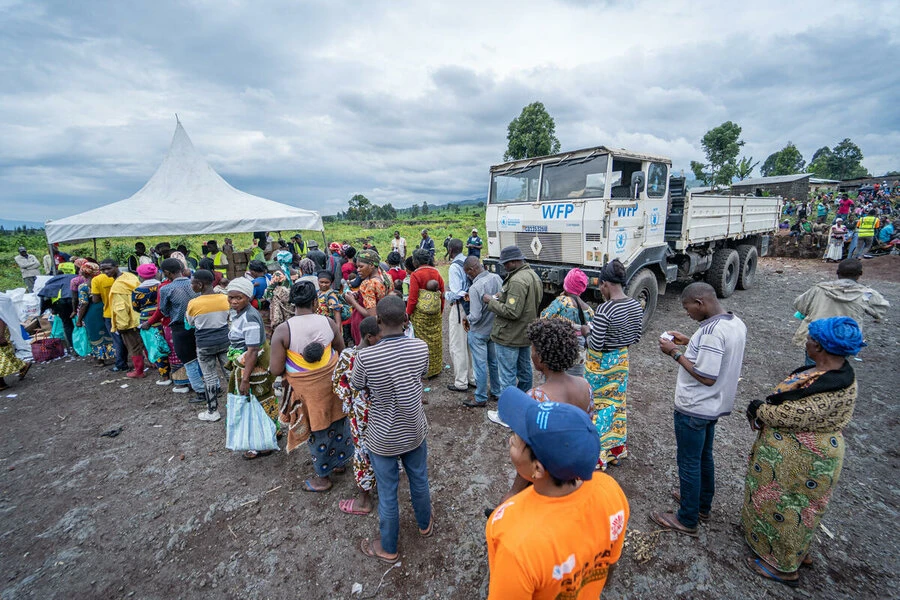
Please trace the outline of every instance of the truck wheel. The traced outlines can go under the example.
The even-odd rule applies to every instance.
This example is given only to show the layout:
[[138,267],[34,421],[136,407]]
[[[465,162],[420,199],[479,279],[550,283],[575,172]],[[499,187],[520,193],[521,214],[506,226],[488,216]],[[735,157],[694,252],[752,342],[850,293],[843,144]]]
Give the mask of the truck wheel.
[[658,298],[658,284],[655,274],[649,269],[643,268],[635,274],[627,285],[626,294],[640,303],[644,312],[642,326],[642,331],[646,331],[655,310]]
[[739,245],[737,249],[739,260],[740,269],[739,276],[737,283],[737,289],[746,290],[751,288],[755,280],[755,275],[758,262],[758,252],[755,246],[751,245]]
[[740,265],[738,253],[735,249],[723,248],[714,253],[711,265],[706,275],[707,282],[714,288],[718,297],[723,298],[729,297],[734,291],[739,278],[740,270]]

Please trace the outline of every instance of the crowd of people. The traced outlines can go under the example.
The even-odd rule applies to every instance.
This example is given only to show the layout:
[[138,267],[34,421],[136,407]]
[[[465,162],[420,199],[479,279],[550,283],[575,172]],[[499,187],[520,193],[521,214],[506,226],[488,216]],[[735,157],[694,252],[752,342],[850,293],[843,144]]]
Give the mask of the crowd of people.
[[873,188],[860,190],[853,199],[849,194],[819,193],[809,202],[799,203],[793,198],[784,204],[783,216],[797,218],[793,225],[788,218],[782,221],[780,228],[789,230],[789,235],[799,243],[802,238],[809,237],[817,247],[825,247],[824,261],[839,262],[844,258],[862,258],[872,251],[900,253],[900,187],[889,188],[876,184]]
[[[626,270],[617,259],[604,265],[598,278],[602,303],[594,309],[582,299],[588,287],[588,275],[575,267],[566,274],[562,292],[542,310],[543,284],[518,246],[501,250],[502,277],[484,268],[477,229],[467,240],[447,240],[448,281],[435,269],[433,241],[423,229],[421,243],[408,255],[407,241],[396,232],[384,262],[371,244],[359,249],[334,241],[324,249],[295,235],[289,248],[264,234],[256,236],[246,274],[230,276],[228,254],[211,239],[194,265],[183,250],[135,245],[134,260],[123,266],[112,259],[70,258],[41,290],[48,309],[71,323],[65,330],[85,329],[92,359],[139,379],[155,368],[158,383],[202,406],[199,421],[219,422],[221,400],[254,396],[275,424],[287,453],[306,445],[314,471],[302,484],[309,493],[325,493],[333,487],[332,476],[351,468],[357,488],[357,497],[339,500],[339,510],[350,515],[379,514],[379,536],[359,540],[360,553],[389,564],[399,560],[399,473],[406,472],[418,534],[429,538],[435,529],[429,480],[425,384],[443,371],[443,321],[446,317],[452,391],[467,394],[461,405],[474,410],[498,402],[487,418],[510,429],[509,455],[516,474],[511,490],[485,511],[490,577],[489,598],[598,597],[621,554],[630,513],[621,486],[604,472],[628,456],[627,402],[630,346],[640,340],[644,324],[642,306],[625,293]],[[888,304],[880,294],[858,283],[861,261],[849,258],[838,265],[838,281],[820,284],[794,301],[802,323],[795,339],[805,348],[805,364],[786,377],[765,400],[753,400],[745,411],[751,428],[759,433],[750,454],[741,523],[752,553],[746,565],[759,575],[794,587],[839,476],[844,450],[841,429],[851,420],[857,382],[848,359],[865,346],[859,323],[866,314],[879,320]],[[685,288],[680,299],[685,312],[700,325],[692,335],[669,330],[658,339],[659,350],[678,363],[673,414],[679,485],[672,495],[679,508],[648,515],[663,529],[697,537],[699,525],[711,518],[715,488],[713,445],[717,420],[733,412],[748,330],[740,318],[724,308],[710,285],[696,281]],[[0,326],[0,376],[27,372],[27,365],[11,354],[8,328]],[[249,449],[243,458],[259,459],[272,451]]]

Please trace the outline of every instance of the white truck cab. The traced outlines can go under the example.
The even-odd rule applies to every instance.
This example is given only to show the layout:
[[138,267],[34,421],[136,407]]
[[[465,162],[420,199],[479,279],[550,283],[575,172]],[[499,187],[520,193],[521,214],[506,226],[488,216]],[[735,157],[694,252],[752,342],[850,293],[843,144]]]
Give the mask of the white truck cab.
[[645,325],[655,308],[657,293],[664,293],[667,281],[715,270],[708,278],[721,297],[729,296],[737,286],[751,285],[758,257],[767,247],[766,234],[776,230],[781,199],[723,195],[695,196],[685,195],[683,178],[670,177],[671,159],[600,146],[554,155],[508,162],[492,167],[486,212],[487,249],[485,262],[491,270],[503,272],[497,260],[503,247],[514,245],[522,250],[531,266],[540,276],[548,293],[559,293],[567,271],[578,266],[588,274],[589,286],[599,298],[599,271],[605,263],[617,258],[625,265],[628,278],[627,292],[645,305]]

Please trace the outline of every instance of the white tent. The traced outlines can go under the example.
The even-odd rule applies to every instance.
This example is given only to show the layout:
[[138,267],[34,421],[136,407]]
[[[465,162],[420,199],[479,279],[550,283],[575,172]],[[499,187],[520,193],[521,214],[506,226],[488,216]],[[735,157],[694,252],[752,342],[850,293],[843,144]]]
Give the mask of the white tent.
[[311,230],[324,231],[322,220],[317,212],[298,208],[245,193],[229,185],[197,152],[181,124],[178,122],[168,154],[156,172],[142,189],[127,199],[79,214],[46,223],[45,230],[49,243],[96,238],[130,237],[249,232],[254,231]]

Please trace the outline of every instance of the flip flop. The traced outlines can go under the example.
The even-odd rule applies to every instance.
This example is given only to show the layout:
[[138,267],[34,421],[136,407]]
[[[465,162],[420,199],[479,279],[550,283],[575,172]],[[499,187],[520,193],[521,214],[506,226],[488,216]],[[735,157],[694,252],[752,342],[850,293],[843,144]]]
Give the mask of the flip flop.
[[365,539],[361,540],[359,547],[360,551],[366,556],[370,558],[374,558],[386,564],[393,564],[397,562],[399,558],[399,553],[391,557],[377,554],[374,548],[374,543],[366,537]]
[[272,450],[260,451],[254,451],[250,450],[243,453],[242,457],[246,460],[252,460],[270,455],[274,452]]
[[749,569],[761,577],[786,585],[793,588],[799,587],[799,577],[796,579],[786,579],[781,577],[775,572],[769,569],[762,559],[757,558],[747,557],[745,563]]
[[345,499],[339,501],[339,510],[344,513],[352,515],[361,516],[367,516],[372,513],[372,509],[367,511],[356,509],[354,508],[356,499]]
[[420,536],[424,538],[431,538],[434,534],[434,520],[432,515],[431,522],[426,530],[419,530]]
[[326,488],[318,489],[313,487],[308,479],[304,481],[304,486],[303,490],[308,492],[315,493],[320,493],[325,492],[329,490],[333,487],[333,483]]
[[698,537],[698,529],[686,527],[678,521],[677,516],[671,512],[655,512],[650,514],[650,519],[663,528],[693,537]]

